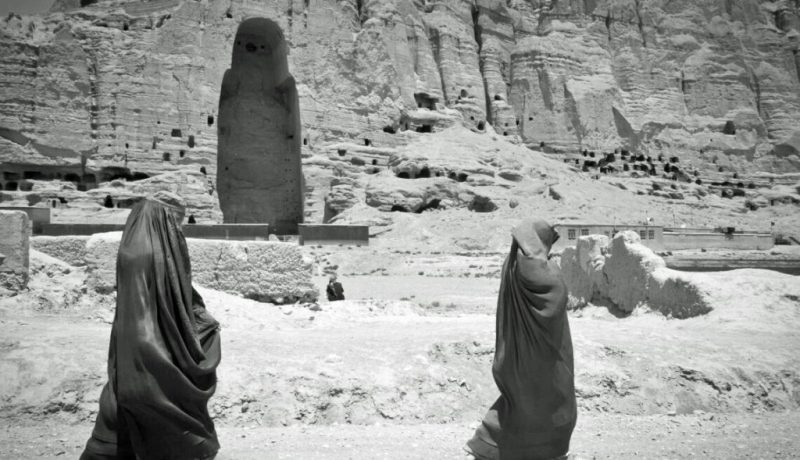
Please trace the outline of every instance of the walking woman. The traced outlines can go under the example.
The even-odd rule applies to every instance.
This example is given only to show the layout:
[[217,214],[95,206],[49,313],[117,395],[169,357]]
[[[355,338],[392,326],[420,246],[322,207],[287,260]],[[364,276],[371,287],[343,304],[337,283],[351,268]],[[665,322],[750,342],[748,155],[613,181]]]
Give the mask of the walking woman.
[[504,264],[497,309],[496,328],[496,348],[492,371],[501,395],[488,412],[472,439],[467,443],[466,450],[478,460],[540,460],[566,457],[577,416],[573,370],[573,352],[569,325],[566,312],[567,292],[558,269],[548,264],[548,253],[558,238],[556,231],[543,220],[524,220],[512,230],[513,239],[510,252]]
[[191,268],[185,240],[180,227],[185,208],[179,196],[160,191],[155,197],[144,200],[134,207],[125,225],[117,260],[117,305],[111,333],[108,361],[108,381],[101,393],[99,411],[94,429],[81,458],[85,460],[115,459],[176,460],[213,459],[219,447],[214,426],[207,409],[207,403],[216,388],[216,369],[221,359],[219,324],[206,310],[202,298],[191,286]]

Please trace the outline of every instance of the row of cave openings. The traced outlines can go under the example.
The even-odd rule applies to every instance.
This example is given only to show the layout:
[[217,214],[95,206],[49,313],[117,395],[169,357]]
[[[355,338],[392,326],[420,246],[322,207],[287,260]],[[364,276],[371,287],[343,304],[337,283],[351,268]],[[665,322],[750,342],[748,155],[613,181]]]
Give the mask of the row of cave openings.
[[[580,154],[585,158],[582,162],[579,158],[573,159],[565,158],[563,162],[581,166],[582,172],[587,172],[592,168],[598,169],[600,174],[609,174],[620,172],[640,171],[649,176],[659,175],[656,163],[660,163],[660,167],[663,171],[662,178],[675,181],[693,182],[698,185],[703,185],[704,181],[700,177],[699,170],[694,170],[690,173],[685,172],[677,165],[680,161],[679,157],[675,156],[667,158],[661,155],[655,158],[641,154],[633,154],[623,148],[618,148],[612,153],[603,153],[599,155],[592,151],[584,150]],[[723,197],[745,196],[744,188],[754,189],[758,186],[753,182],[745,183],[739,179],[738,173],[734,172],[731,180],[724,180],[708,181],[706,185],[722,188],[721,193]],[[613,165],[617,160],[617,154],[623,163],[621,169]],[[718,166],[718,172],[723,173],[725,168]],[[672,184],[673,189],[677,188]]]
[[128,168],[120,167],[104,167],[99,172],[81,171],[80,167],[72,166],[59,167],[55,166],[31,165],[7,165],[1,166],[2,172],[0,182],[0,190],[15,191],[31,192],[35,181],[61,181],[74,183],[78,191],[85,191],[99,187],[99,183],[122,179],[129,181],[136,181],[150,178],[148,174],[140,172],[131,172]]
[[[445,177],[458,182],[466,182],[469,177],[467,173],[438,168],[432,168],[424,166],[418,170],[402,170],[395,173],[395,177],[403,179],[416,179],[436,177]],[[372,159],[371,162],[372,167],[365,172],[372,174],[376,173],[380,171],[379,165],[377,159]],[[360,158],[353,156],[349,161],[356,166],[366,166],[367,162]],[[339,148],[336,153],[341,157],[347,156],[347,149]],[[370,145],[369,140],[365,139],[365,145]]]

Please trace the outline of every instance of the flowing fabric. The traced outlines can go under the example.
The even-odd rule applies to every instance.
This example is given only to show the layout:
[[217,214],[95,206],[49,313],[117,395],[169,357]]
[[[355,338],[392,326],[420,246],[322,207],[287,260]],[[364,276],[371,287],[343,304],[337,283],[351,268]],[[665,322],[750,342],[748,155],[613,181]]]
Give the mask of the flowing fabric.
[[501,395],[489,410],[474,436],[467,444],[467,449],[477,458],[483,460],[532,460],[556,458],[568,454],[570,438],[577,418],[573,371],[573,354],[570,331],[566,312],[567,292],[558,269],[549,265],[547,256],[558,235],[550,225],[540,220],[526,220],[513,229],[511,250],[504,264],[496,317],[496,348],[492,371]]
[[108,362],[108,381],[101,393],[100,408],[92,435],[82,455],[81,460],[110,459],[172,460],[213,458],[219,448],[215,429],[206,405],[216,388],[216,370],[221,358],[219,324],[206,310],[203,300],[191,285],[191,267],[185,240],[170,210],[160,203],[146,199],[133,209],[126,223],[117,257],[117,306],[111,332]]

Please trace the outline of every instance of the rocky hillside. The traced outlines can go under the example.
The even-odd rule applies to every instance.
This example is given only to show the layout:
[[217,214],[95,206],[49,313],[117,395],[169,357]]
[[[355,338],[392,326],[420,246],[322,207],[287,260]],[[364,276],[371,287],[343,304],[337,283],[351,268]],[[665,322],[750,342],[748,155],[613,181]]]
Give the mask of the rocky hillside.
[[[376,155],[363,171],[393,162],[395,175],[403,172],[403,159],[391,156],[415,143],[425,153],[426,138],[457,124],[479,135],[502,137],[500,145],[521,144],[559,156],[622,149],[651,157],[674,157],[700,171],[745,175],[756,171],[785,173],[800,169],[800,3],[789,0],[771,1],[555,0],[312,0],[281,2],[186,0],[125,1],[59,0],[46,17],[9,16],[0,22],[0,165],[3,189],[57,197],[53,185],[99,206],[107,193],[84,195],[77,192],[99,188],[122,191],[110,181],[123,178],[129,183],[170,171],[188,174],[201,220],[219,220],[216,204],[217,142],[221,88],[243,20],[256,17],[268,18],[280,30],[273,44],[287,53],[288,69],[295,82],[301,125],[302,151],[307,188],[306,219],[321,221],[326,216],[322,201],[337,172],[326,163],[332,148],[342,143],[363,145]],[[443,164],[459,162],[462,151],[442,152]],[[481,208],[481,197],[463,196],[464,205]],[[4,200],[23,200],[22,195],[6,193]],[[443,176],[460,172],[440,166]]]

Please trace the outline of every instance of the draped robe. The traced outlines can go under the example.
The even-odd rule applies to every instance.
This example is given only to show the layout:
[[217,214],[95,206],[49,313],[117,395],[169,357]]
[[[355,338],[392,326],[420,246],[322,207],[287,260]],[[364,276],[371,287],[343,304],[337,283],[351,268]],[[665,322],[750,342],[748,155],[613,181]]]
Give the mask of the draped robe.
[[191,286],[191,268],[185,239],[170,210],[158,201],[145,200],[134,207],[126,223],[117,257],[117,304],[111,334],[108,358],[108,381],[100,395],[100,407],[93,432],[82,455],[81,460],[118,459],[165,460],[213,458],[219,448],[215,429],[206,405],[216,388],[216,370],[221,358],[219,324],[207,311],[201,297]]
[[558,269],[549,264],[547,256],[558,235],[550,225],[540,220],[526,220],[513,229],[511,250],[504,263],[496,316],[496,348],[492,371],[501,395],[489,410],[474,436],[467,444],[467,449],[479,460],[534,460],[555,458],[568,453],[570,439],[577,417],[574,383],[573,354],[570,330],[566,313],[567,291]]

